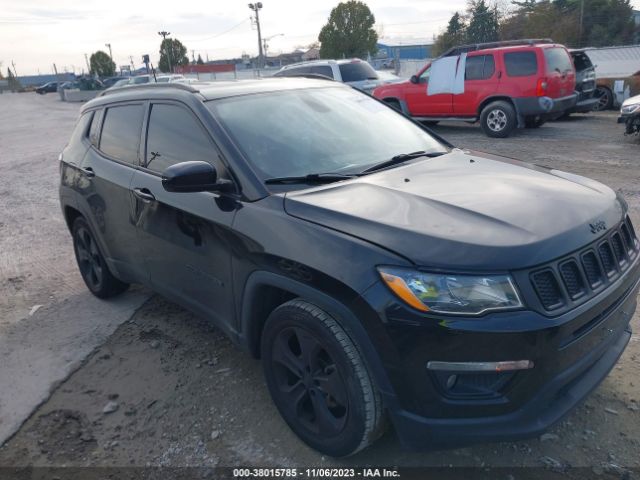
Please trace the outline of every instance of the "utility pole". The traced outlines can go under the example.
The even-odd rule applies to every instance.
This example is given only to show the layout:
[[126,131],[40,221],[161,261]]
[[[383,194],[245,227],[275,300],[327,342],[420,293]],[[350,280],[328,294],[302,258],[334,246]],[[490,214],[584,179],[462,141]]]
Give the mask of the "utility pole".
[[578,43],[577,47],[581,47],[582,45],[583,25],[584,13],[584,0],[581,0],[580,5],[580,15],[579,36]]
[[[172,53],[170,51],[166,51],[166,47],[165,50],[165,54],[167,55],[167,59],[169,68],[169,73],[172,73],[171,57],[170,53]],[[166,37],[170,35],[170,32],[165,31],[161,31],[157,33],[163,37],[163,44]]]
[[195,54],[195,50],[192,49],[192,61],[194,65],[196,63]]
[[106,43],[105,46],[108,47],[109,51],[109,55],[112,62],[113,60],[111,45],[110,43]]
[[259,11],[263,6],[261,2],[254,3],[249,3],[248,5],[251,10],[255,12],[255,19],[257,28],[258,36],[259,55],[258,56],[258,68],[261,68],[263,65],[263,47],[261,35],[261,30],[259,16]]
[[15,61],[14,63],[13,59],[11,63],[13,67],[13,72],[15,77],[17,78],[17,74],[15,66]]
[[263,39],[263,48],[265,60],[268,58],[268,42],[272,39],[279,36],[284,36],[284,34],[282,33],[277,33],[279,34],[272,35]]
[[84,55],[87,67],[87,71],[90,75],[91,70],[90,65],[88,58],[88,55],[85,53]]

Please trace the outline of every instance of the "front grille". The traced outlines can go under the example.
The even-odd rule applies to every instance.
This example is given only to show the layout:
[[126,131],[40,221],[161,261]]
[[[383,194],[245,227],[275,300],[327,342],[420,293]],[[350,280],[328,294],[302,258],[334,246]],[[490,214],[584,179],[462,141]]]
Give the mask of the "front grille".
[[611,248],[608,242],[606,241],[599,245],[598,249],[600,256],[605,272],[609,275],[613,275],[616,271],[615,262]]
[[567,289],[569,296],[574,300],[580,297],[586,293],[586,287],[579,268],[576,262],[571,260],[560,266],[561,277]]
[[592,297],[616,279],[619,274],[627,270],[640,251],[640,243],[637,238],[628,215],[618,226],[610,230],[608,234],[580,251],[535,269],[530,275],[532,285],[543,308],[548,311],[565,310]]
[[563,305],[562,298],[562,293],[558,283],[552,271],[546,270],[533,275],[533,280],[534,286],[543,305],[548,310],[552,310],[560,307]]
[[598,262],[595,252],[589,251],[582,255],[582,261],[587,280],[592,289],[599,287],[603,282],[603,278],[602,271]]

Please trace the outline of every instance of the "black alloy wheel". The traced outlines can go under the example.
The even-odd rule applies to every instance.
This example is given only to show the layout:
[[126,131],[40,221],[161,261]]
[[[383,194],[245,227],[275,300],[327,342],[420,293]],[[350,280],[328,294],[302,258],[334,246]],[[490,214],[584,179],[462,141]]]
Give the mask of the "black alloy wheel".
[[333,317],[316,306],[297,298],[277,307],[270,315],[264,327],[261,342],[261,354],[266,381],[275,405],[290,428],[306,443],[320,452],[337,457],[351,455],[364,448],[380,436],[384,432],[383,410],[381,398],[374,385],[370,374],[355,344]]

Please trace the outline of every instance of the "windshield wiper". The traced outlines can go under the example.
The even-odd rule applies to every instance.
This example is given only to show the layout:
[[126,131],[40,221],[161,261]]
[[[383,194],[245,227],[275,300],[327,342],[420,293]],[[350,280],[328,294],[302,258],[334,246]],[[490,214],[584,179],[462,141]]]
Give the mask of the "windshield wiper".
[[329,183],[353,178],[358,175],[352,174],[324,173],[313,173],[302,176],[278,177],[266,179],[264,184],[281,184],[312,183],[316,183],[320,184],[325,183]]
[[446,154],[448,152],[435,152],[417,151],[410,153],[405,153],[397,155],[388,160],[378,163],[362,171],[361,173],[368,173],[406,162],[406,161],[411,160],[416,158],[425,157],[432,158]]

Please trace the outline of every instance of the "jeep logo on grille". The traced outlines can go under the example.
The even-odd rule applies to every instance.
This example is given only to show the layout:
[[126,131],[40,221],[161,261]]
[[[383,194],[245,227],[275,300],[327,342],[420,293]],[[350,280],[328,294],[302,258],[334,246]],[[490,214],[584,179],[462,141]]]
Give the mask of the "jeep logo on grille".
[[598,232],[606,230],[606,225],[604,221],[596,221],[598,222],[590,223],[589,225],[591,232],[594,234],[598,233]]

